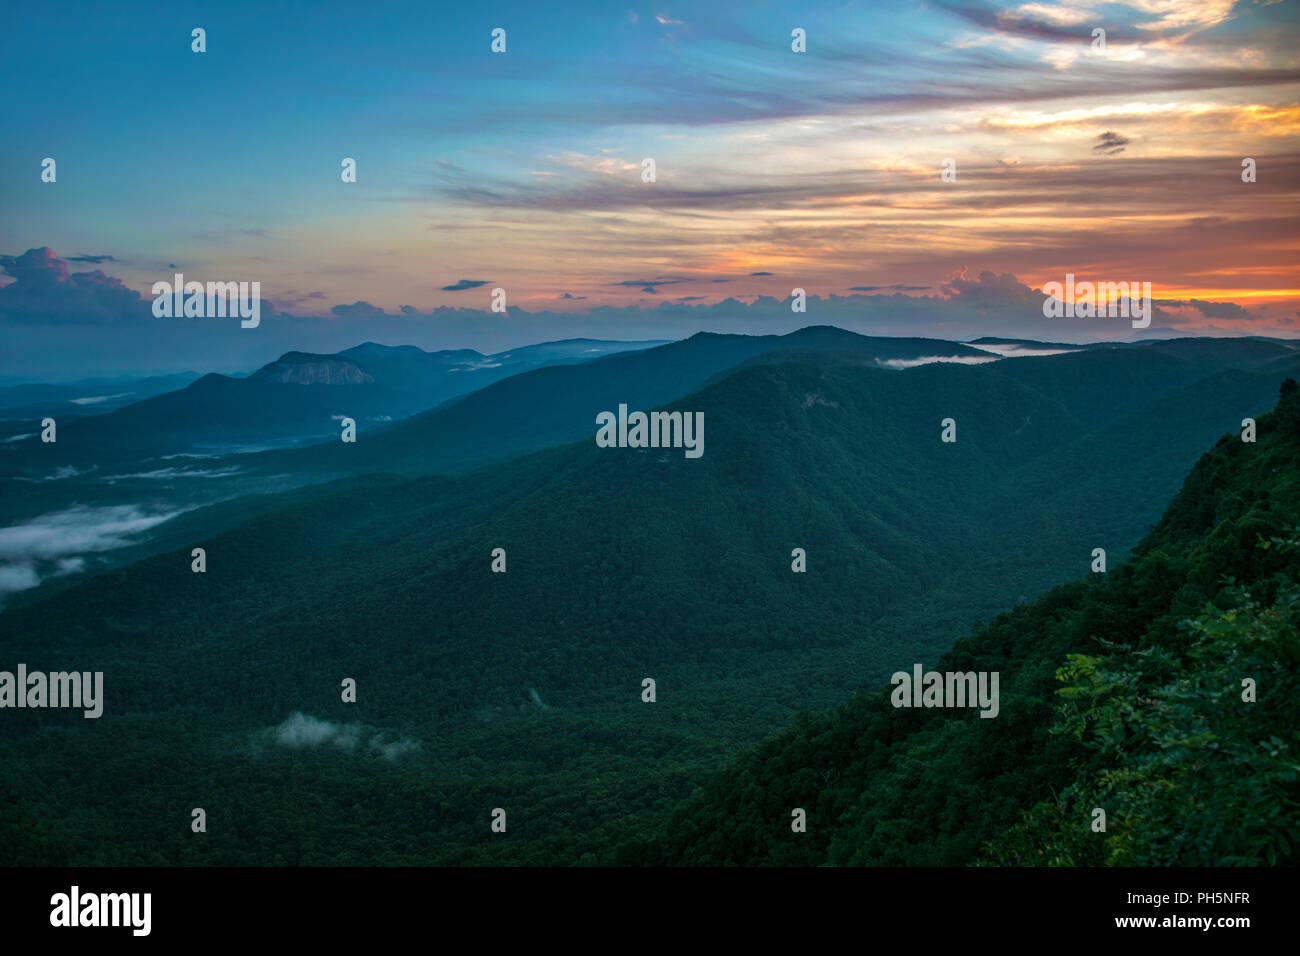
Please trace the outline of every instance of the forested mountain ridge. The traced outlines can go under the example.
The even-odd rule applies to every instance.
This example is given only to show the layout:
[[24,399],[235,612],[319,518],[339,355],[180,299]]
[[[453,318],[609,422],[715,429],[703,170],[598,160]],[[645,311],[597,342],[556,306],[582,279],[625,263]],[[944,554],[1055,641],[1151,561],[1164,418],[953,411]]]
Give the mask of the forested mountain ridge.
[[[999,671],[1002,713],[991,721],[963,711],[895,709],[888,691],[864,692],[827,714],[809,715],[741,756],[657,830],[625,841],[614,856],[620,861],[656,864],[1079,865],[1211,865],[1292,863],[1300,828],[1300,445],[1300,391],[1287,379],[1275,411],[1259,417],[1255,444],[1228,433],[1199,460],[1158,524],[1121,565],[1053,590],[979,628],[927,667],[939,671]],[[791,808],[807,810],[807,833],[790,830]],[[1098,809],[1107,813],[1104,833],[1093,829]]]
[[61,421],[57,443],[43,444],[35,436],[39,414],[28,428],[31,437],[6,450],[8,467],[41,471],[58,466],[96,464],[211,450],[210,445],[235,442],[256,443],[290,437],[319,440],[338,432],[340,418],[348,415],[367,429],[423,412],[446,401],[524,371],[585,362],[622,351],[634,351],[663,344],[576,339],[528,346],[492,356],[466,349],[429,352],[414,346],[386,346],[368,342],[330,355],[290,350],[243,378],[209,372],[182,387],[150,395],[105,414]]
[[577,365],[545,367],[515,375],[386,428],[363,431],[355,448],[335,442],[264,454],[253,464],[270,469],[311,470],[332,474],[354,474],[360,471],[386,471],[404,474],[461,473],[540,448],[571,442],[585,435],[595,412],[625,402],[636,408],[649,409],[692,392],[758,355],[798,349],[823,358],[837,355],[856,356],[870,362],[940,356],[961,359],[991,359],[989,354],[959,343],[933,339],[867,336],[830,326],[809,326],[784,335],[753,335],[702,333],[664,345],[602,357]]
[[[926,662],[948,647],[961,627],[1079,572],[1098,536],[1096,515],[1064,510],[1047,524],[1024,508],[1019,488],[1049,480],[1091,499],[1123,491],[1108,507],[1106,545],[1117,556],[1139,539],[1195,456],[1241,407],[1258,408],[1277,386],[1272,373],[1247,372],[1180,396],[1191,428],[1173,428],[1138,405],[1158,406],[1171,392],[1133,386],[1130,404],[1096,414],[1064,370],[1027,385],[1017,363],[1070,359],[1064,356],[970,366],[934,365],[898,372],[817,358],[742,369],[667,407],[705,414],[705,455],[692,461],[678,449],[598,448],[591,438],[462,476],[376,481],[271,509],[228,531],[193,541],[207,551],[206,573],[193,574],[188,546],[87,580],[53,598],[0,614],[2,659],[37,669],[103,670],[107,697],[103,718],[40,710],[9,711],[0,762],[0,852],[15,863],[593,863],[680,803],[738,749],[782,728],[801,710],[825,710],[897,670],[899,654]],[[1132,416],[1134,448],[1101,445],[1089,469],[1060,471],[1075,444]],[[512,814],[508,839],[490,833],[487,813],[499,805]],[[187,814],[201,805],[213,823],[204,839],[191,839]],[[340,681],[357,680],[357,703],[340,701]],[[508,552],[508,573],[489,570],[495,547]],[[653,706],[638,697],[646,676],[659,683]],[[793,548],[807,550],[808,572],[791,572]],[[957,442],[941,442],[942,418],[957,421]],[[597,406],[583,415],[592,433]]]

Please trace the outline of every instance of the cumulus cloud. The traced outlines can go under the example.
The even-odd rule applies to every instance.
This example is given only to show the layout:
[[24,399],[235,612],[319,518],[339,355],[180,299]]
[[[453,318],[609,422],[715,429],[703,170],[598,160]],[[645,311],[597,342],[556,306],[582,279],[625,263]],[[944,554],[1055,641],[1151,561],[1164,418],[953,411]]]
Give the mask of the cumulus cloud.
[[1026,307],[1041,310],[1043,299],[1042,293],[1031,289],[1023,284],[1012,274],[997,274],[985,269],[976,278],[962,271],[948,281],[946,290],[952,300],[980,311],[1000,310],[1015,306]]
[[[149,305],[140,294],[99,270],[69,273],[68,260],[60,259],[47,247],[29,249],[20,256],[0,255],[0,269],[15,280],[0,288],[0,319],[11,322],[38,323],[62,322],[111,323],[146,317],[150,314]],[[83,257],[80,261],[94,261],[88,257]]]
[[[304,336],[290,325],[293,318],[278,310],[269,298],[262,298],[261,322],[256,335],[249,335],[238,320],[201,317],[156,318],[152,312],[153,295],[144,295],[100,271],[72,272],[67,259],[60,258],[46,246],[17,255],[0,255],[0,276],[13,280],[0,287],[0,333],[7,345],[0,352],[0,375],[21,376],[29,382],[46,378],[103,377],[107,374],[136,374],[144,370],[167,371],[194,366],[216,371],[244,369],[265,363],[269,338],[296,349]],[[215,358],[224,363],[218,368],[210,368]],[[352,335],[344,347],[357,344]]]

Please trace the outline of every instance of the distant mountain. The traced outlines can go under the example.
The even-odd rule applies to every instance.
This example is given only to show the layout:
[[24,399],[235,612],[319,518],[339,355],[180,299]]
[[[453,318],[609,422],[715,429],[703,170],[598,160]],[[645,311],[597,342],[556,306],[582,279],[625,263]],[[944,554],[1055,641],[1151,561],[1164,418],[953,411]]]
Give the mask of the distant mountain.
[[279,360],[262,367],[249,380],[277,384],[314,385],[358,385],[372,383],[376,380],[370,373],[363,371],[353,362],[337,356],[325,356],[293,352],[284,354]]
[[[491,357],[468,349],[428,352],[413,346],[389,347],[369,342],[330,356],[290,351],[243,379],[209,373],[179,390],[154,395],[87,422],[62,422],[56,445],[43,445],[34,437],[7,452],[7,463],[16,467],[82,466],[184,453],[220,451],[222,445],[297,442],[336,433],[340,417],[353,417],[362,429],[408,416],[527,369],[578,362],[624,350],[637,350],[658,344],[578,339],[530,346]],[[38,431],[39,420],[58,411],[29,403],[26,409],[33,421],[13,423],[29,435]],[[51,395],[48,387],[23,386],[25,397]]]
[[0,437],[8,437],[12,424],[20,431],[30,431],[33,424],[45,417],[70,417],[104,413],[150,396],[182,388],[199,377],[198,373],[187,372],[143,378],[89,379],[60,384],[20,384],[0,387]]
[[[793,341],[851,346],[739,369],[666,404],[705,414],[704,456],[688,460],[680,449],[597,448],[594,415],[609,400],[641,404],[658,374],[696,378],[754,348],[722,336],[698,336],[658,357],[648,352],[516,376],[493,421],[508,430],[532,414],[545,395],[583,422],[583,439],[462,475],[354,480],[329,494],[258,503],[228,532],[195,522],[176,550],[86,579],[53,597],[0,613],[0,658],[40,670],[103,670],[109,704],[98,722],[51,710],[10,711],[0,750],[0,806],[0,863],[578,863],[617,860],[763,860],[750,837],[755,827],[789,828],[788,797],[799,795],[822,821],[854,807],[865,783],[849,763],[812,763],[807,754],[882,761],[910,724],[871,734],[839,722],[784,733],[768,762],[744,761],[772,790],[742,788],[696,791],[737,751],[787,726],[799,711],[828,709],[912,661],[934,662],[972,622],[1087,571],[1093,547],[1104,546],[1115,566],[1146,532],[1202,449],[1270,406],[1282,377],[1275,353],[1212,354],[1098,349],[1051,357],[885,370],[875,359],[932,350],[931,342],[899,348],[814,328]],[[1212,467],[1177,524],[1252,516],[1208,536],[1227,568],[1290,508],[1287,468],[1267,424],[1262,458],[1238,481],[1223,473],[1241,454]],[[1194,602],[1213,582],[1212,566],[1190,578],[1177,553],[1162,545],[1093,631],[1118,633],[1174,591]],[[925,815],[985,812],[979,775],[956,801],[941,780],[914,794],[907,780],[946,765],[942,746],[909,753],[888,781]],[[961,747],[972,774],[999,760],[1012,770],[1005,789],[1032,799],[1044,783],[1031,749]],[[978,661],[1040,644],[1049,658],[1067,644],[1049,614],[1023,637],[1001,624]],[[183,819],[200,791],[210,817],[238,821],[195,842],[173,818]],[[1012,681],[998,731],[1039,733],[1050,716],[1040,708],[1020,717]],[[484,808],[508,808],[511,839],[492,839]],[[894,848],[920,843],[883,825],[868,835]],[[853,780],[823,805],[824,774]],[[658,828],[681,805],[692,829]],[[87,789],[113,793],[111,805],[86,807]],[[340,681],[357,680],[358,704],[341,702]],[[191,547],[206,549],[206,573],[191,572]],[[808,843],[808,860],[827,849],[829,831]],[[942,419],[955,419],[957,442],[940,441]],[[507,573],[490,571],[493,549],[505,550]],[[792,573],[793,549],[806,550],[807,572]],[[721,807],[739,807],[736,826],[718,821]],[[656,681],[656,703],[641,702],[645,678]],[[577,401],[558,385],[586,383]]]
[[700,333],[682,341],[574,365],[543,368],[513,376],[387,429],[359,429],[357,444],[335,442],[263,456],[256,466],[275,471],[309,469],[332,474],[367,472],[454,473],[536,449],[572,441],[593,432],[596,413],[627,403],[630,408],[652,408],[694,390],[728,370],[767,354],[787,361],[792,353],[845,355],[872,365],[937,358],[989,360],[989,353],[957,343],[934,339],[869,337],[828,326],[811,326],[786,335],[747,336]]
[[1079,344],[1046,342],[1036,340],[988,336],[984,336],[976,339],[970,340],[966,343],[973,346],[1016,346],[1036,350],[1060,349],[1069,350],[1080,350],[1089,348],[1098,347],[1101,343]]

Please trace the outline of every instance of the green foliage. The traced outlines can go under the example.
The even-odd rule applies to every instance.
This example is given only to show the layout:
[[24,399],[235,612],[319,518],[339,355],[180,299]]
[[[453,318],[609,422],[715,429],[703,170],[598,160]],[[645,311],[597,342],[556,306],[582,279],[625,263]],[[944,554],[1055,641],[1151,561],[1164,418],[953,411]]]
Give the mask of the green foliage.
[[[1155,647],[1119,649],[1102,659],[1074,655],[1059,676],[1068,684],[1057,693],[1067,702],[1052,730],[1082,742],[1103,770],[1088,769],[1051,804],[1041,804],[988,851],[1001,863],[1075,863],[1086,849],[1062,854],[1058,848],[1089,843],[1104,849],[1104,862],[1119,865],[1221,865],[1289,862],[1300,831],[1300,584],[1283,581],[1271,606],[1262,606],[1242,587],[1235,607],[1223,611],[1209,604],[1201,616],[1183,623],[1191,642],[1181,653]],[[1106,808],[1109,825],[1105,840],[1096,838],[1080,825],[1093,805]],[[1260,696],[1254,703],[1243,700],[1243,679],[1256,681]]]
[[[1233,604],[1241,584],[1263,608],[1277,605],[1295,554],[1269,542],[1297,524],[1296,439],[1264,415],[1256,447],[1226,441],[1204,458],[1155,531],[1138,542],[1192,461],[1220,430],[1224,406],[1252,408],[1265,376],[1239,375],[1197,389],[1201,368],[1119,352],[984,367],[922,367],[905,373],[813,360],[746,368],[673,405],[707,413],[706,456],[691,462],[678,452],[598,449],[588,440],[458,478],[372,479],[234,509],[244,523],[223,532],[202,523],[209,572],[191,574],[188,544],[0,614],[0,662],[42,670],[104,670],[107,701],[103,719],[50,711],[7,711],[0,746],[0,862],[14,864],[215,864],[972,863],[1035,804],[1056,857],[1087,863],[1099,840],[1077,847],[1052,793],[1108,770],[1106,752],[1052,728],[1059,707],[1057,671],[1072,653],[1085,655],[1103,682],[1115,682],[1116,645],[1145,651],[1143,679],[1170,681],[1199,639],[1180,622]],[[1002,672],[1000,717],[895,711],[877,689],[891,672],[946,652],[938,668]],[[294,711],[362,728],[359,748],[283,749],[269,732]],[[1099,538],[1115,561],[1136,542],[1134,560],[1073,584]],[[419,742],[417,751],[390,762],[363,744],[376,735]],[[508,808],[509,832],[492,835],[487,822],[493,806]],[[491,575],[488,555],[498,545],[508,550],[509,573]],[[808,548],[810,573],[790,574],[793,546]],[[940,444],[938,422],[958,418],[959,443]],[[358,679],[358,704],[339,702],[342,677]],[[1210,850],[1245,860],[1255,851],[1220,840]],[[189,811],[207,809],[209,833],[190,834]],[[790,833],[791,808],[808,811],[809,833]],[[654,706],[638,699],[643,676],[659,681]],[[952,637],[976,617],[993,621],[953,644]],[[1112,370],[1095,402],[1097,370]]]
[[[806,721],[753,748],[693,797],[639,854],[644,863],[682,863],[940,865],[1217,865],[1293,863],[1298,827],[1300,604],[1300,547],[1300,436],[1283,428],[1300,397],[1286,386],[1276,412],[1260,417],[1259,442],[1222,441],[1197,464],[1156,528],[1111,573],[1055,589],[978,629],[932,666],[939,671],[997,670],[1002,676],[1002,714],[989,721],[964,712],[894,710],[885,692],[859,695],[845,706]],[[807,835],[782,833],[781,809],[814,806]],[[1092,811],[1099,806],[1108,814],[1106,833],[1091,832]],[[1241,700],[1245,677],[1258,681],[1258,702]],[[834,766],[838,777],[823,784],[814,771]]]

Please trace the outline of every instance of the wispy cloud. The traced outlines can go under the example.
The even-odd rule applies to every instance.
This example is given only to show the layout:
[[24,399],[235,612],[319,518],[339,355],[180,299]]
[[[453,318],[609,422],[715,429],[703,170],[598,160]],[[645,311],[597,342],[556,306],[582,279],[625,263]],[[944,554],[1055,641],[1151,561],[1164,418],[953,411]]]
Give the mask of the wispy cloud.
[[124,547],[136,542],[139,535],[181,513],[177,511],[150,512],[142,505],[118,505],[99,507],[77,506],[61,511],[50,513],[20,524],[0,529],[0,593],[22,590],[36,586],[42,578],[58,573],[70,573],[85,566],[74,561],[77,556]]
[[1115,155],[1123,151],[1130,142],[1130,140],[1113,131],[1107,131],[1098,135],[1096,143],[1092,146],[1093,151],[1101,152],[1107,155]]
[[334,749],[348,753],[368,754],[394,763],[420,749],[420,742],[409,738],[389,740],[385,733],[368,731],[358,722],[343,724],[313,717],[296,710],[279,725],[268,729],[256,736],[262,739],[268,739],[278,747],[295,750]]

